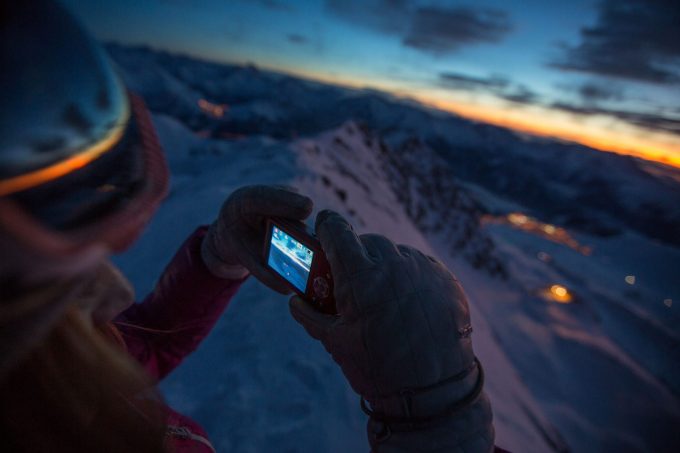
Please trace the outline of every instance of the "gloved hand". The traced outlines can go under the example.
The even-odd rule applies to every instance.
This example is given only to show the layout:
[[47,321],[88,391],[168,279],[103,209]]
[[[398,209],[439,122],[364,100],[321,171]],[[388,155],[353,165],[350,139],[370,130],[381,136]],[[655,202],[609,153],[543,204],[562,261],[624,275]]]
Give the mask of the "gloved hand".
[[[392,430],[422,424],[452,415],[456,408],[464,410],[480,400],[483,377],[472,350],[470,317],[466,297],[457,281],[444,265],[414,248],[395,244],[383,236],[373,235],[357,236],[345,219],[332,211],[321,211],[316,220],[316,233],[331,266],[338,316],[328,315],[318,311],[304,300],[294,295],[290,302],[291,313],[313,338],[320,340],[339,365],[354,390],[370,403],[371,408],[364,406],[371,418],[392,426]],[[484,396],[484,410],[473,417],[488,425],[477,428],[493,441],[490,406]],[[459,437],[456,442],[465,437],[449,429],[445,435]],[[422,444],[418,451],[431,451]],[[440,448],[444,443],[430,439]]]
[[232,279],[240,279],[251,273],[262,282],[274,290],[284,294],[291,292],[288,288],[275,279],[265,267],[263,256],[263,249],[266,232],[266,218],[277,217],[295,221],[302,221],[309,216],[313,208],[312,199],[299,194],[288,188],[277,186],[256,185],[242,187],[231,194],[223,205],[217,219],[210,227],[203,241],[201,253],[204,262],[211,272],[218,277]]

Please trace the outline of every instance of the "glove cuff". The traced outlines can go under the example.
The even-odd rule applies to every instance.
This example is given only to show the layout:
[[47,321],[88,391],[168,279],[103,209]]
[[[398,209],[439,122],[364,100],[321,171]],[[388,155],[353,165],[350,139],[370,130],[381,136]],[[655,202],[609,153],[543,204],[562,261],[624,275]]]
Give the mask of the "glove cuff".
[[[480,361],[475,357],[471,365],[459,373],[433,385],[414,389],[402,389],[398,394],[381,398],[369,407],[365,399],[361,396],[361,408],[372,420],[386,424],[393,431],[416,429],[420,426],[425,426],[438,420],[450,417],[475,403],[482,393],[484,381],[484,373]],[[471,384],[476,375],[476,380]]]
[[233,280],[240,280],[245,278],[250,273],[248,269],[240,264],[232,264],[224,262],[218,253],[216,253],[213,241],[214,227],[211,226],[204,238],[201,244],[201,258],[211,274],[219,278]]

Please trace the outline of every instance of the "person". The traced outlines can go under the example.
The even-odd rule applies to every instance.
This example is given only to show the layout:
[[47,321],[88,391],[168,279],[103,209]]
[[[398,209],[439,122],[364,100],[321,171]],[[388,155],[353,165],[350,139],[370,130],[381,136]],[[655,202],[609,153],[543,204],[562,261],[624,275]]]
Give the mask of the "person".
[[[274,290],[290,294],[268,271],[261,256],[265,218],[276,216],[302,222],[313,213],[313,200],[288,188],[264,185],[243,187],[229,196],[211,226],[201,226],[185,241],[160,277],[152,293],[136,304],[130,284],[109,260],[111,254],[124,250],[135,240],[167,192],[168,171],[144,101],[126,91],[106,55],[62,7],[45,0],[27,2],[7,2],[1,6],[3,98],[0,149],[0,431],[4,451],[201,452],[215,451],[201,426],[167,406],[154,387],[201,343],[245,280],[251,275]],[[493,451],[494,435],[490,402],[483,390],[483,370],[473,351],[468,303],[459,282],[440,261],[379,235],[358,235],[340,214],[325,210],[316,216],[315,231],[331,266],[338,315],[323,314],[297,295],[290,299],[290,313],[312,337],[322,342],[361,399],[359,404],[368,415],[367,434],[373,452]]]

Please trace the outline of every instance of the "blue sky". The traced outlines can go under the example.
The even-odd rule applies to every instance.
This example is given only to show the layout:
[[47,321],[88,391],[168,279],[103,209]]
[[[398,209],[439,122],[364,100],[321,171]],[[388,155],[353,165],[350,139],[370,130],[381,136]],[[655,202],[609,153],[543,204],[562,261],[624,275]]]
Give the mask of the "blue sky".
[[467,116],[523,130],[575,140],[606,149],[680,161],[680,30],[680,7],[667,0],[573,0],[569,2],[548,2],[536,0],[482,0],[474,2],[423,0],[367,0],[359,2],[336,0],[194,0],[128,0],[88,2],[68,0],[64,2],[100,40],[132,44],[143,44],[225,62],[250,63],[338,83],[379,88]]

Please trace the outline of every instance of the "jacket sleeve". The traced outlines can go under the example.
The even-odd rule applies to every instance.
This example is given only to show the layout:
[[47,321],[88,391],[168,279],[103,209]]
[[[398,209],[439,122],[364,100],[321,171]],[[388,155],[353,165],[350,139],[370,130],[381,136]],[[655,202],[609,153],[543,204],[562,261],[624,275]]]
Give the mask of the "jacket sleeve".
[[245,279],[237,280],[220,279],[212,275],[203,262],[200,255],[201,243],[207,231],[207,227],[200,227],[188,238],[165,269],[154,289],[141,303],[135,304],[120,314],[114,322],[120,330],[129,354],[136,358],[153,378],[159,381],[180,364],[185,357],[197,348],[201,341],[205,338]]

